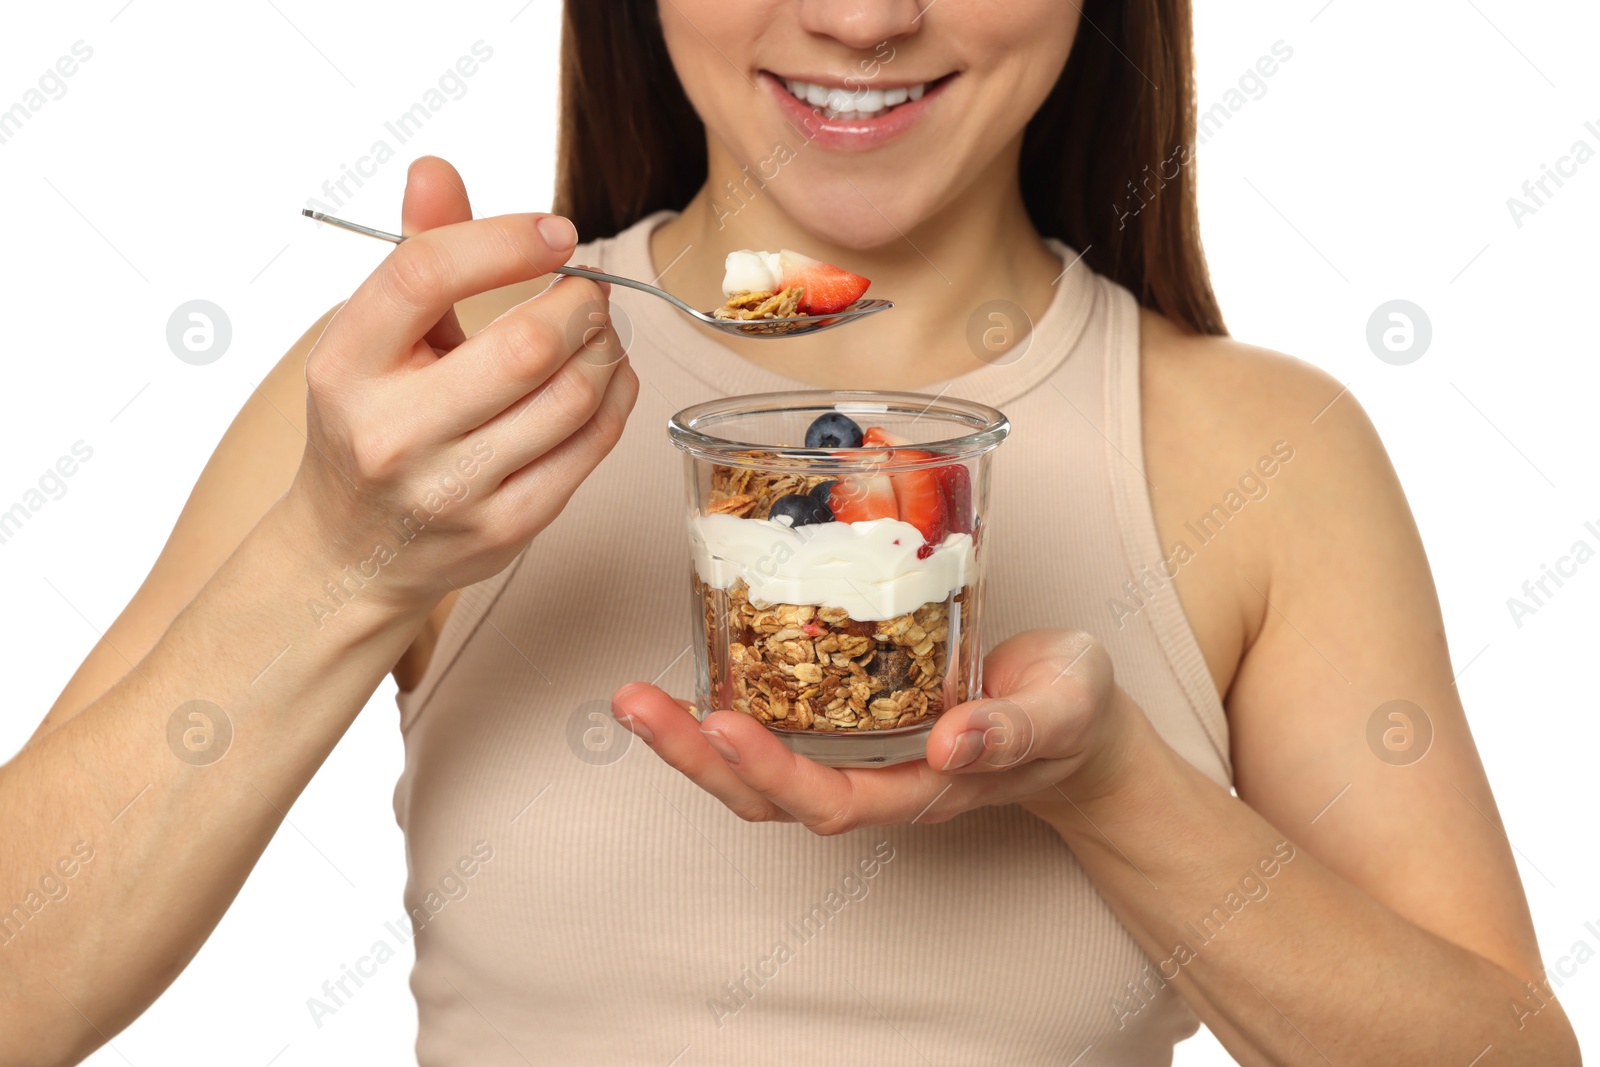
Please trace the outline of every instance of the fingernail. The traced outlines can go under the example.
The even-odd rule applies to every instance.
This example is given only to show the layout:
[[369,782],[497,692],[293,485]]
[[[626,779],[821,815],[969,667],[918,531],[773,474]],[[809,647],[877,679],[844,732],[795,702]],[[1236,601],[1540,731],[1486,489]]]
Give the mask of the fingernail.
[[950,756],[941,770],[947,771],[961,768],[969,765],[978,759],[984,752],[986,731],[974,729],[965,731],[957,737]]
[[630,715],[615,715],[616,720],[624,727],[647,744],[653,743],[655,739],[652,731],[642,722]]
[[538,220],[537,227],[551,249],[565,249],[575,246],[577,242],[577,233],[573,224],[563,216],[553,215]]
[[701,731],[710,746],[726,761],[731,764],[739,764],[739,755],[737,751],[724,734],[714,730],[702,729]]

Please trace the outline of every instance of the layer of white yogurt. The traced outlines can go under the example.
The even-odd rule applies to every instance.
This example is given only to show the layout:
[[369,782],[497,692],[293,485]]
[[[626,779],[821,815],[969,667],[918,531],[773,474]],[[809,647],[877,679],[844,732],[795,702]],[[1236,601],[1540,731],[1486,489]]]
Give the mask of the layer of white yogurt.
[[713,514],[692,517],[689,526],[695,568],[700,580],[717,589],[727,589],[742,577],[749,588],[749,600],[759,608],[782,603],[839,608],[858,621],[879,621],[907,613],[927,603],[942,601],[963,587],[976,572],[971,535],[951,532],[924,560],[917,557],[925,539],[914,525],[895,519],[823,523],[792,527],[783,522]]
[[779,290],[783,272],[779,253],[747,250],[739,250],[728,254],[725,260],[724,295],[731,296],[740,292],[775,292]]

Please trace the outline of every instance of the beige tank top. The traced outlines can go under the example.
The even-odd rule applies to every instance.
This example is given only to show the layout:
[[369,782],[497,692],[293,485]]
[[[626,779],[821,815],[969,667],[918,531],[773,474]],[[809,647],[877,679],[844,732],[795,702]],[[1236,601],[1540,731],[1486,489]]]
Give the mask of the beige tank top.
[[[634,1064],[667,1067],[851,1064],[1163,1065],[1199,1020],[1154,970],[1054,830],[1017,806],[984,808],[940,824],[866,829],[822,839],[793,824],[747,824],[610,722],[608,695],[625,682],[651,679],[678,696],[692,695],[692,621],[681,458],[665,436],[670,413],[715,396],[803,387],[738,357],[662,302],[617,287],[612,298],[631,323],[631,356],[643,385],[624,438],[558,517],[503,573],[463,591],[418,687],[398,698],[407,759],[394,796],[397,820],[406,834],[421,1064]],[[1141,463],[1138,312],[1131,294],[1078,263],[1064,273],[1023,357],[924,388],[1001,407],[1014,429],[995,456],[989,509],[985,635],[989,644],[1032,627],[1081,627],[1106,641],[1122,684],[1178,752],[1218,783],[1232,783],[1225,712],[1170,583],[1127,587],[1162,559]],[[579,250],[573,260],[629,277],[654,278],[648,237],[665,212]],[[1077,254],[1052,241],[1065,266]]]

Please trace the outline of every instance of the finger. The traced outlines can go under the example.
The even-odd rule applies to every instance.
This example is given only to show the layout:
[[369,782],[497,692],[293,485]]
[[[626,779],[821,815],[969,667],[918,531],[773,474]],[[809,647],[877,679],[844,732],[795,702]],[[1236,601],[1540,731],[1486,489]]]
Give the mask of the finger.
[[493,418],[482,427],[485,439],[493,441],[496,453],[486,464],[492,487],[514,472],[536,460],[567,439],[588,421],[599,407],[612,378],[619,369],[620,361],[597,363],[592,352],[586,348],[574,354],[528,396]]
[[425,411],[439,438],[453,438],[486,423],[544,385],[559,370],[571,362],[579,362],[589,393],[587,408],[560,436],[585,421],[598,399],[621,352],[614,333],[592,334],[588,318],[598,307],[603,322],[610,304],[596,283],[580,278],[566,278],[507,311],[442,359],[403,379],[400,401],[405,410]]
[[1111,663],[1102,645],[1086,633],[1059,630],[1037,630],[1018,635],[997,647],[985,661],[985,689],[996,696],[952,707],[940,719],[929,739],[929,763],[945,772],[1004,770],[1032,761],[1065,761],[1082,755],[1101,705],[1113,686]]
[[[473,219],[472,208],[459,172],[448,162],[436,156],[423,156],[414,161],[409,168],[402,208],[402,234],[409,237],[429,229]],[[425,340],[437,350],[447,352],[461,343],[465,336],[452,306],[426,335]]]
[[619,689],[612,699],[613,713],[624,726],[640,737],[668,764],[678,770],[743,818],[752,821],[782,820],[788,817],[747,786],[734,774],[725,760],[716,753],[697,722],[684,706],[653,685],[634,683]]
[[929,738],[927,759],[930,765],[947,774],[1014,769],[1038,761],[1050,762],[1064,756],[1062,749],[1076,737],[1075,728],[1081,726],[1072,714],[1052,706],[1038,707],[1039,701],[1019,691],[1006,700],[983,700],[956,706],[945,713]]
[[1017,690],[1077,684],[1089,685],[1100,693],[1108,692],[1114,683],[1113,665],[1103,644],[1092,635],[1082,631],[1058,629],[1037,629],[1016,635],[997,646],[984,660],[984,692],[986,696],[1005,697]]
[[322,338],[354,372],[370,375],[383,374],[407,363],[415,346],[455,303],[476,294],[544,275],[567,261],[577,241],[572,223],[556,215],[512,214],[450,224],[422,232],[397,246],[333,317]]
[[555,518],[582,482],[618,442],[638,395],[639,380],[626,359],[614,371],[602,401],[584,425],[538,459],[507,475],[492,492],[488,507],[491,522],[506,533],[501,536],[515,542],[526,541]]
[[[617,337],[611,317],[610,299],[612,287],[610,282],[596,279],[580,279],[574,276],[559,275],[552,281],[552,286],[572,284],[578,281],[585,281],[599,288],[600,299],[590,299],[583,302],[567,324],[566,336],[576,343],[580,341],[597,346],[605,343],[597,339],[597,335],[604,333],[613,338]],[[609,354],[613,363],[626,355],[618,339],[608,353],[596,352],[597,362],[600,355]],[[584,269],[595,270],[600,268],[580,264]]]
[[[1017,633],[996,645],[984,658],[983,687],[986,696],[1003,696],[1023,685],[1023,675],[1034,670],[1039,661],[1067,655],[1068,661],[1083,653],[1085,646],[1093,640],[1072,640],[1068,649],[1068,635],[1075,632],[1058,629],[1040,628]],[[1065,663],[1057,661],[1054,670],[1058,672]]]
[[406,190],[402,206],[402,234],[409,237],[429,229],[472,219],[472,211],[469,198],[460,174],[449,162],[437,156],[426,155],[415,159],[408,169]]
[[701,729],[718,735],[724,756],[734,773],[757,793],[817,834],[833,835],[863,826],[938,821],[969,806],[982,789],[979,779],[942,779],[922,760],[867,770],[830,768],[793,753],[764,726],[741,712],[719,711],[705,717]]

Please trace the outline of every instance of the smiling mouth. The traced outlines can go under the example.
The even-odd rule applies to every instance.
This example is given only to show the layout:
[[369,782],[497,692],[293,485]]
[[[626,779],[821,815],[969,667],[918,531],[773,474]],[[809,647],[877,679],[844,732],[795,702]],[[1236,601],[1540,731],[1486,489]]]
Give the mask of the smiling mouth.
[[907,104],[921,100],[927,92],[954,76],[949,75],[924,83],[885,89],[871,88],[847,88],[826,85],[773,75],[794,99],[822,113],[828,118],[844,121],[866,121],[880,118]]

